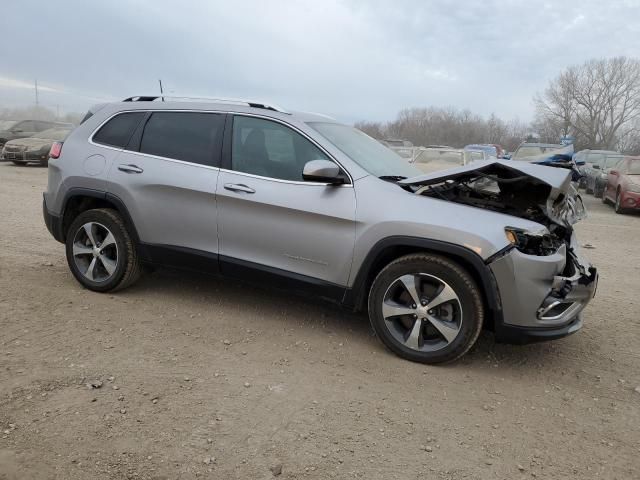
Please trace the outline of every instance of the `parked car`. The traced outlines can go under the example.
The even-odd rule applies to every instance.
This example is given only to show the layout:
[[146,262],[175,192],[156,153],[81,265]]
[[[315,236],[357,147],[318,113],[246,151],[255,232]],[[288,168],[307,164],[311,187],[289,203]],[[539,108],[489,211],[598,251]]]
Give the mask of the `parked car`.
[[[64,243],[70,271],[83,287],[104,293],[128,287],[139,277],[142,264],[164,265],[227,275],[332,300],[350,309],[367,311],[375,333],[390,350],[407,359],[428,363],[451,361],[463,355],[474,344],[482,328],[492,329],[498,341],[517,343],[554,339],[571,334],[582,328],[581,313],[595,292],[598,272],[581,254],[573,225],[586,213],[566,170],[498,160],[477,162],[426,175],[359,130],[316,114],[287,112],[270,104],[232,100],[181,100],[164,97],[134,97],[99,108],[62,142],[52,144],[47,189],[42,203],[45,224],[56,240]],[[479,179],[492,179],[498,188],[489,192],[474,186]]]
[[597,198],[601,197],[607,182],[608,171],[624,157],[619,152],[602,150],[588,150],[586,156],[583,173],[585,178],[584,184],[586,193],[591,193]]
[[566,146],[560,144],[530,143],[525,142],[520,145],[513,153],[511,157],[512,160],[525,161],[531,161],[540,158],[546,158],[558,152],[565,152]]
[[481,151],[468,151],[446,147],[444,148],[422,148],[418,149],[412,162],[414,166],[424,173],[427,173],[444,170],[457,166],[461,166],[476,160],[482,160],[486,159],[486,154]]
[[499,158],[498,153],[497,147],[495,145],[485,144],[471,144],[465,146],[463,150],[472,151],[482,151],[486,153],[489,158],[495,158],[493,159]]
[[413,158],[413,152],[414,148],[412,142],[407,140],[393,139],[385,139],[381,142],[401,157],[410,160]]
[[9,141],[5,144],[2,150],[2,155],[4,159],[12,162],[17,165],[25,165],[29,163],[38,163],[42,165],[47,165],[50,150],[53,143],[63,141],[70,132],[71,128],[62,128],[58,127],[43,131],[38,133],[33,136]]
[[603,203],[613,203],[615,212],[620,214],[632,210],[640,211],[640,156],[635,157],[625,156],[609,169],[607,177],[607,181],[602,198]]
[[29,137],[46,130],[58,127],[65,128],[73,128],[73,125],[69,123],[35,120],[21,120],[6,125],[2,125],[2,129],[0,129],[0,147],[10,140],[21,138]]

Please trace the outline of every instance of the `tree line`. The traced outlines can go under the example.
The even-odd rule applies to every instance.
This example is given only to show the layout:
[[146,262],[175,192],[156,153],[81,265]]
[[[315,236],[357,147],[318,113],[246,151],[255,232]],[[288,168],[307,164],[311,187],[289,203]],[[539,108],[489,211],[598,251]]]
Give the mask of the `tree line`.
[[416,146],[445,145],[459,148],[471,143],[486,143],[499,144],[511,152],[523,141],[537,141],[557,144],[562,136],[571,136],[575,138],[574,144],[576,151],[587,148],[613,150],[635,155],[640,154],[640,61],[624,57],[615,58],[590,60],[581,65],[569,67],[551,81],[545,91],[534,96],[535,118],[529,123],[516,120],[505,121],[492,113],[487,119],[469,111],[452,108],[426,107],[407,108],[400,111],[395,120],[388,122],[377,122],[365,121],[357,122],[355,126],[377,139],[391,138],[409,140]]

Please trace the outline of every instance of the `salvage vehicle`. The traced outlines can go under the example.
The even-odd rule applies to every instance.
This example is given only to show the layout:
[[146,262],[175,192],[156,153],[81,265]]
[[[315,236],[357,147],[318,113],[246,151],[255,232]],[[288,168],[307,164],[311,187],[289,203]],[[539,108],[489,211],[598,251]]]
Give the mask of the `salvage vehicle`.
[[444,170],[469,163],[476,160],[487,160],[486,152],[482,151],[456,149],[449,147],[442,147],[440,148],[419,148],[414,158],[411,163],[423,173],[427,173]]
[[52,128],[73,128],[73,125],[69,123],[37,120],[23,120],[21,121],[7,123],[7,125],[3,125],[0,131],[0,147],[10,140],[28,137]]
[[3,158],[12,162],[17,165],[25,165],[29,163],[37,163],[41,165],[46,165],[49,157],[49,152],[53,143],[57,141],[63,141],[72,129],[68,128],[62,128],[58,127],[38,133],[33,136],[9,141],[5,145],[2,150]]
[[592,194],[597,198],[601,198],[607,182],[608,174],[611,168],[619,162],[624,157],[621,153],[613,151],[599,150],[590,150],[585,161],[584,175],[585,177],[585,191]]
[[625,156],[620,159],[617,164],[613,165],[608,172],[608,176],[606,185],[603,191],[602,199],[603,203],[613,203],[615,212],[619,214],[640,210],[640,157]]
[[497,341],[521,343],[559,338],[576,332],[583,326],[582,311],[596,292],[597,270],[582,256],[573,226],[586,212],[572,183],[570,170],[502,160],[480,161],[426,175],[363,132],[322,115],[287,111],[264,102],[217,99],[184,99],[142,95],[98,107],[61,143],[54,143],[50,151],[48,186],[42,203],[45,224],[55,239],[64,243],[69,270],[81,285],[96,292],[112,292],[133,284],[147,264],[217,273],[334,301],[354,311],[367,311],[374,331],[383,344],[403,358],[424,363],[450,362],[464,355],[476,341],[483,328],[493,330]]

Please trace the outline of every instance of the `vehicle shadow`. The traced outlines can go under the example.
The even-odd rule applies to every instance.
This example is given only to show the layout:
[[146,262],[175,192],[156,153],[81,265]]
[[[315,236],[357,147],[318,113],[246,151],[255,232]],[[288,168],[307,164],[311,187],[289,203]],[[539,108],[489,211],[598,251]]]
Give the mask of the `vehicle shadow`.
[[[229,278],[162,268],[143,276],[140,282],[119,294],[138,297],[148,295],[159,296],[173,304],[201,305],[207,309],[214,303],[224,310],[231,310],[252,315],[257,312],[267,321],[281,323],[283,328],[299,328],[305,324],[319,327],[339,337],[347,337],[350,343],[369,350],[376,349],[395,360],[395,355],[387,350],[375,337],[365,312],[354,313],[339,306],[316,298]],[[527,345],[509,345],[496,343],[491,332],[483,331],[474,347],[459,361],[442,366],[446,368],[484,368],[501,364],[507,365],[511,368],[552,365],[557,365],[558,357],[570,358],[570,352],[563,356],[561,342],[540,343]]]

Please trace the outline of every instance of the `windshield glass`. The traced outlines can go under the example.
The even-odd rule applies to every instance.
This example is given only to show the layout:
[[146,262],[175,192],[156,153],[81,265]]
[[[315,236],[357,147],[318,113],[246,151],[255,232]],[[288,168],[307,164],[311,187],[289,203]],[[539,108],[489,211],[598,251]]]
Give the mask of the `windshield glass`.
[[0,120],[0,131],[9,130],[11,127],[17,123],[17,121],[7,120]]
[[380,177],[385,176],[393,176],[412,177],[422,173],[389,149],[356,128],[341,124],[318,122],[310,122],[309,125],[370,174]]
[[477,145],[473,144],[475,145],[469,145],[465,146],[465,150],[474,151],[483,151],[487,153],[488,155],[497,157],[497,149],[495,146],[491,145]]
[[69,133],[69,129],[50,129],[34,134],[32,137],[36,138],[53,140],[60,141],[64,140]]
[[630,160],[629,165],[628,174],[633,175],[640,175],[640,159],[636,159],[638,160]]
[[567,148],[561,145],[553,146],[540,146],[526,145],[518,148],[518,149],[512,158],[514,160],[535,160],[535,157],[540,157],[547,158],[556,154],[566,154]]

